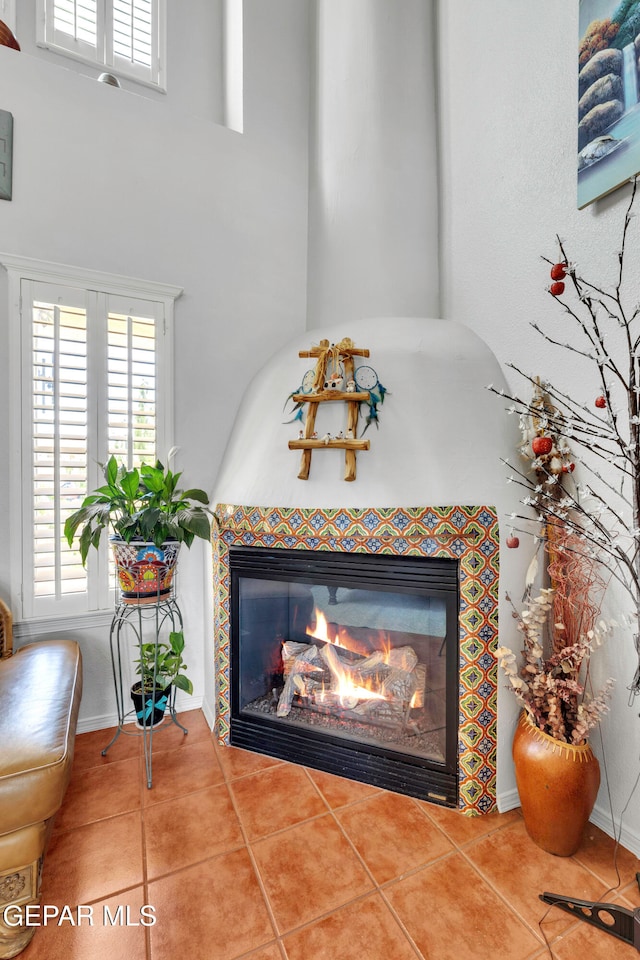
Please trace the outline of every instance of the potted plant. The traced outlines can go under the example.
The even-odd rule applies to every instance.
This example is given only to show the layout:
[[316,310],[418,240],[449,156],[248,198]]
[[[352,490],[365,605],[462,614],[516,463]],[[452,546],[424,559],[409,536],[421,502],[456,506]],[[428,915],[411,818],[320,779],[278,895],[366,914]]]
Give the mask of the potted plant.
[[140,644],[140,656],[136,662],[136,672],[142,678],[131,687],[131,694],[139,726],[153,726],[162,721],[166,707],[173,692],[171,688],[178,688],[189,694],[193,694],[193,685],[185,673],[187,666],[183,659],[185,641],[183,631],[171,631],[167,642],[149,642]]
[[123,601],[132,603],[155,602],[170,595],[179,548],[183,542],[189,548],[196,537],[208,540],[210,536],[210,518],[207,510],[208,496],[203,490],[194,488],[183,490],[177,487],[182,473],[174,473],[159,461],[154,465],[142,464],[140,468],[129,469],[111,456],[103,468],[105,483],[84,499],[81,507],[66,519],[64,533],[70,546],[80,530],[78,543],[83,565],[91,547],[98,547],[104,529],[109,528],[114,532],[111,539]]

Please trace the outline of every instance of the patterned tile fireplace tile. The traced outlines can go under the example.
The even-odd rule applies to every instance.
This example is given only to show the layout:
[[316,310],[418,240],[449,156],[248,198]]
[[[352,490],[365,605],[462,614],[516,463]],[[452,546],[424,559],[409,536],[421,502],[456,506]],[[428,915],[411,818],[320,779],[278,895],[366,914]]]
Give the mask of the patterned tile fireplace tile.
[[496,668],[495,649],[497,641],[499,539],[495,509],[487,506],[460,506],[399,508],[299,508],[217,504],[213,537],[214,559],[214,607],[217,714],[217,734],[220,744],[230,743],[230,575],[229,550],[235,546],[277,549],[452,558],[459,562],[459,610],[458,799],[460,811],[471,815],[491,813],[496,807]]

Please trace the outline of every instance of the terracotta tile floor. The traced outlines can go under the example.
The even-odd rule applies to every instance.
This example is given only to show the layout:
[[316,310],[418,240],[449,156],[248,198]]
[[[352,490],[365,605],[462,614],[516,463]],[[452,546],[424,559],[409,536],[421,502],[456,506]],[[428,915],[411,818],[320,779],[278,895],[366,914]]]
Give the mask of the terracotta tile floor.
[[[166,960],[374,960],[529,960],[552,957],[556,960],[639,960],[636,949],[539,901],[538,894],[545,890],[593,900],[605,897],[628,907],[640,906],[640,894],[635,878],[640,862],[625,849],[617,853],[621,881],[615,890],[614,844],[602,831],[590,824],[579,852],[571,859],[548,856],[528,839],[519,811],[470,819],[447,809],[243,751],[216,746],[200,710],[181,715],[189,735],[166,723],[154,736],[153,788],[146,787],[140,737],[120,737],[104,759],[100,752],[110,739],[110,730],[78,736],[74,773],[47,852],[43,876],[43,903],[75,908],[84,905],[83,923],[43,926],[21,957],[27,960]],[[139,924],[143,905],[155,907],[155,926]]]

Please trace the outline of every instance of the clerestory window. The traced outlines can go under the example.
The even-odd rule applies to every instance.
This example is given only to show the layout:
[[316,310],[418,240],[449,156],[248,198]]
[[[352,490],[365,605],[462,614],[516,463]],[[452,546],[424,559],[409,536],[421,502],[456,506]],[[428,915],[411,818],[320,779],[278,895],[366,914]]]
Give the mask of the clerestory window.
[[38,43],[57,52],[88,63],[104,66],[107,71],[134,79],[161,89],[165,89],[164,66],[165,56],[166,0],[38,0]]

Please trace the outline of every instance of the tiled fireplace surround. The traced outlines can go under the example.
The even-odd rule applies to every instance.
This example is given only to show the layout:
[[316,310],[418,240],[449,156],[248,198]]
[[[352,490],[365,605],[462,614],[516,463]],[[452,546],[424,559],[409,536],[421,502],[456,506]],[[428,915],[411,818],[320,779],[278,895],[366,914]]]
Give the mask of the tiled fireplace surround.
[[304,508],[217,504],[214,531],[214,607],[217,737],[222,744],[230,741],[230,586],[229,547],[257,547],[454,558],[459,562],[459,707],[458,748],[459,809],[469,815],[490,813],[496,806],[497,695],[495,651],[498,627],[498,570],[499,554],[498,523],[493,506],[427,506],[412,508]]

